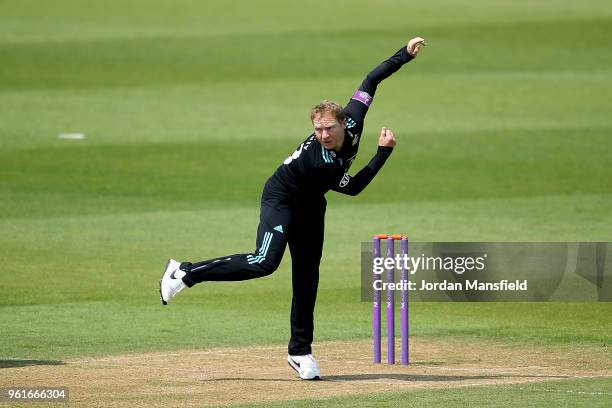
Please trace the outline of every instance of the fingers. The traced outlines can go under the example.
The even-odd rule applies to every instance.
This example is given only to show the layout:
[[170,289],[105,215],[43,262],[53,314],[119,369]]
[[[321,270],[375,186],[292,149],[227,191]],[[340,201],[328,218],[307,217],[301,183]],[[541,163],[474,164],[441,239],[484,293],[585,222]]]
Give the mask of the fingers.
[[409,42],[408,45],[413,48],[417,45],[424,46],[422,45],[426,45],[425,39],[421,37],[414,37],[416,38],[412,38]]
[[418,54],[421,48],[421,47],[426,45],[425,39],[421,37],[416,37],[411,39],[408,43],[407,48],[408,53],[414,57]]
[[393,137],[393,132],[389,129],[385,127],[382,127],[381,132],[381,137],[390,138],[388,137]]
[[388,143],[388,146],[393,147],[395,146],[396,142],[395,136],[394,136],[393,132],[389,129],[387,129],[387,135],[386,135]]
[[381,140],[383,140],[387,138],[390,131],[390,130],[385,127],[382,127],[380,136]]
[[381,136],[380,134],[379,144],[380,146],[393,147],[396,145],[396,141],[393,132],[389,129],[385,127],[384,126],[381,130]]
[[380,136],[381,139],[385,138],[387,130],[387,128],[386,127],[382,127],[381,131]]

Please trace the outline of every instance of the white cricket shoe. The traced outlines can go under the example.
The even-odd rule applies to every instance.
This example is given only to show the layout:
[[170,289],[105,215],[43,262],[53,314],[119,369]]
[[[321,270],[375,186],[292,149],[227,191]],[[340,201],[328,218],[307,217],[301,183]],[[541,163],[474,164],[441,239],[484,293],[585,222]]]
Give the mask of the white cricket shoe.
[[288,355],[288,362],[291,367],[299,374],[300,378],[307,380],[316,380],[320,379],[321,374],[320,369],[317,362],[311,354],[304,355],[296,356]]
[[164,273],[160,282],[160,297],[163,305],[167,305],[173,297],[174,297],[185,288],[187,287],[182,280],[182,278],[186,273],[180,269],[180,263],[174,259],[170,259],[167,264]]

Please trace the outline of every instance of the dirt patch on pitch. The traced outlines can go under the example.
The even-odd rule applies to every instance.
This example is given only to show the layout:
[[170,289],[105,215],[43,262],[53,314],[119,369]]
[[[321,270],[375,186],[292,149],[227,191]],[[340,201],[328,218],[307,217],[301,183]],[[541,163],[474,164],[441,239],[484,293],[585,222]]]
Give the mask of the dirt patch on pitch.
[[316,353],[325,377],[320,381],[301,381],[286,363],[286,346],[269,346],[242,348],[223,348],[165,353],[153,353],[67,361],[62,365],[23,365],[1,369],[1,386],[64,386],[70,389],[70,405],[79,406],[122,407],[183,407],[225,405],[378,393],[409,390],[524,383],[529,382],[612,375],[612,354],[609,347],[567,347],[563,346],[529,347],[476,341],[415,338],[412,344],[411,366],[374,365],[371,361],[371,343],[362,341],[316,343]]

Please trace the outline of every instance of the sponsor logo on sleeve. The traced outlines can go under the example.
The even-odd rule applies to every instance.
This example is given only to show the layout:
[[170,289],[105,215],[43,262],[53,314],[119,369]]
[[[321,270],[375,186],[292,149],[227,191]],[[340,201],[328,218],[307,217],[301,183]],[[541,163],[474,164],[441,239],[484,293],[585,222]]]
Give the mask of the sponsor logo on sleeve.
[[373,98],[366,92],[357,90],[352,98],[354,100],[356,100],[360,102],[369,107],[371,105]]

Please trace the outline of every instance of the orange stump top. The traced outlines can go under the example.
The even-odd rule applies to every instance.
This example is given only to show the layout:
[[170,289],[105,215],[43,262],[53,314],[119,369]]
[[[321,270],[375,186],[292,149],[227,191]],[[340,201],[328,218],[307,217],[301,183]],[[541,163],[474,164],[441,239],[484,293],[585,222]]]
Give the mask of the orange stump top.
[[407,237],[400,234],[390,234],[392,235],[386,234],[378,234],[374,236],[375,238],[384,239],[392,238],[394,240],[398,240],[407,239]]

